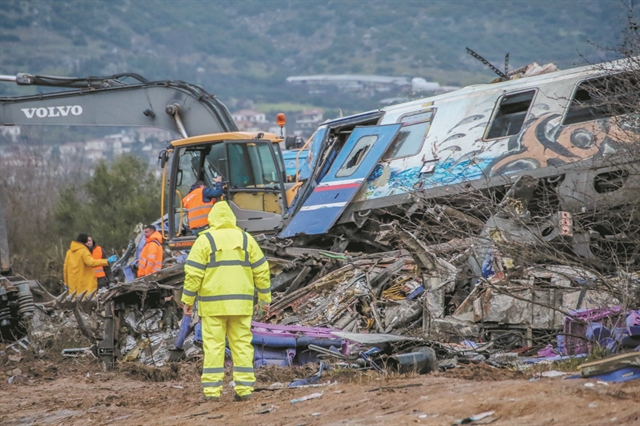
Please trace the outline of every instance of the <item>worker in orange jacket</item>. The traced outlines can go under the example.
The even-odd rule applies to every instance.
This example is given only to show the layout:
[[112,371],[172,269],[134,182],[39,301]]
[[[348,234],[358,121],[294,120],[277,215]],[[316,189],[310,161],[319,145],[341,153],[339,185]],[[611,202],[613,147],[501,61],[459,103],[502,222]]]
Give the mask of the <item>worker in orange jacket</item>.
[[146,243],[142,250],[138,263],[138,277],[141,277],[149,275],[158,271],[162,268],[163,257],[162,238],[161,234],[157,231],[154,225],[147,225],[144,229],[144,234],[146,239]]
[[[106,266],[98,266],[94,268],[94,273],[97,280],[98,288],[106,288],[109,286],[109,282],[113,281],[111,273],[110,267]],[[91,257],[97,260],[106,259],[106,255],[102,247],[100,246],[89,236],[88,246],[91,252]]]
[[204,181],[200,180],[195,183],[191,188],[189,193],[183,199],[183,205],[186,209],[189,223],[189,227],[193,234],[197,236],[197,234],[208,227],[208,215],[216,201],[223,194],[222,187],[222,180],[221,176],[217,176],[214,180],[216,187],[212,188],[206,187]]

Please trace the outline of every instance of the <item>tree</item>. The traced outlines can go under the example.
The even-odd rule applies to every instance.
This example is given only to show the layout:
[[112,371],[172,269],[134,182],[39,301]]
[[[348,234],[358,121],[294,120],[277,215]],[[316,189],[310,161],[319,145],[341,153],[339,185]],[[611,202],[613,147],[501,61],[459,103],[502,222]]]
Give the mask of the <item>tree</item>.
[[150,222],[159,217],[160,194],[160,183],[148,169],[148,165],[142,159],[129,155],[117,157],[112,163],[101,162],[96,168],[92,177],[83,186],[69,186],[62,193],[55,210],[56,228],[60,235],[70,239],[80,232],[87,232],[108,251],[115,250],[126,245],[136,224]]

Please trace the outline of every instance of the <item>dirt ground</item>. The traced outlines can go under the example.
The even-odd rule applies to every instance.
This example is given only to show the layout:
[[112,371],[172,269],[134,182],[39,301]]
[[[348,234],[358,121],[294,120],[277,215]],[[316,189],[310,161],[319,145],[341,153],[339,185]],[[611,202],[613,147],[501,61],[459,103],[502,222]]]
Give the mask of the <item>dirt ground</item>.
[[[227,385],[220,403],[202,401],[197,362],[176,364],[159,369],[150,368],[133,363],[126,364],[111,372],[102,372],[96,360],[86,359],[65,359],[55,362],[43,360],[21,361],[4,361],[0,386],[0,425],[49,424],[80,425],[94,424],[153,425],[194,424],[259,425],[343,425],[400,424],[450,425],[475,414],[490,411],[495,413],[473,424],[516,425],[623,425],[640,424],[640,380],[609,385],[581,379],[572,380],[542,378],[531,380],[531,373],[523,373],[481,365],[468,365],[441,373],[426,375],[381,376],[376,374],[334,370],[323,375],[324,386],[301,389],[262,390],[255,393],[252,401],[232,402],[232,391]],[[294,369],[271,367],[259,370],[257,388],[267,388],[275,382],[287,384],[291,380],[308,376],[314,371],[312,367]],[[23,373],[22,379],[9,385],[6,374],[19,367]],[[322,392],[322,397],[292,404],[292,399]]]

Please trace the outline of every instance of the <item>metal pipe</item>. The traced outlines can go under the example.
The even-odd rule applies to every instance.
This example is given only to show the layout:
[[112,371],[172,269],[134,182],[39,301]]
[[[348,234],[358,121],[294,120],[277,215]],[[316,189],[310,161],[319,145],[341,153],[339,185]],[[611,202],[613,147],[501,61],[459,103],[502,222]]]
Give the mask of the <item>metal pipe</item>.
[[188,135],[184,126],[178,113],[176,113],[173,117],[175,119],[180,132],[183,137],[187,139]]
[[189,137],[183,124],[179,113],[180,111],[180,105],[175,103],[167,106],[165,110],[167,114],[171,116],[175,119],[178,129],[183,138]]

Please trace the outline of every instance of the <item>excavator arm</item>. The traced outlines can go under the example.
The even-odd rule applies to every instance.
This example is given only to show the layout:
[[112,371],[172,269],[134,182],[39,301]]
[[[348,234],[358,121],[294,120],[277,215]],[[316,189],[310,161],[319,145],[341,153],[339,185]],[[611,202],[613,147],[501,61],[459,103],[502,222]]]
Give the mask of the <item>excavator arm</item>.
[[206,134],[236,131],[236,126],[228,110],[215,96],[208,93],[200,86],[180,81],[159,81],[151,82],[136,74],[121,74],[103,77],[87,77],[83,78],[43,76],[24,74],[13,76],[0,75],[0,81],[26,85],[61,88],[65,90],[26,96],[0,97],[0,126],[23,125],[66,125],[89,126],[148,126],[172,131],[184,137]]

